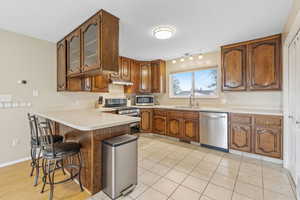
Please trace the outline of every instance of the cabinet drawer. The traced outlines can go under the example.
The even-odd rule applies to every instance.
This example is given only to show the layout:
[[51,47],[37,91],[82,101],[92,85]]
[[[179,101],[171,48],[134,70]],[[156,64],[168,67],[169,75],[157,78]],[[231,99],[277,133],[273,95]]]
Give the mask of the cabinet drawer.
[[230,117],[230,121],[231,123],[246,124],[250,124],[252,123],[252,119],[251,115],[243,114],[231,114]]
[[187,111],[183,112],[183,117],[186,118],[191,119],[195,119],[199,118],[199,113],[197,112],[185,112]]
[[255,125],[260,126],[271,126],[282,127],[282,118],[277,116],[256,116],[255,115],[254,120]]
[[154,109],[154,114],[157,115],[162,116],[166,116],[167,115],[167,111],[162,109]]
[[181,111],[169,111],[168,114],[169,117],[180,118],[184,117],[183,116],[183,112]]

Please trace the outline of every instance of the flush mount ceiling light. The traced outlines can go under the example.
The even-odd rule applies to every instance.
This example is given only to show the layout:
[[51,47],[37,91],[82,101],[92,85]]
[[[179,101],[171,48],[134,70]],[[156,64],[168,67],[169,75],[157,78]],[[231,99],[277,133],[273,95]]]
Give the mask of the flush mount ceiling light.
[[154,37],[161,40],[168,39],[172,37],[176,31],[177,30],[173,27],[169,26],[165,26],[161,25],[162,26],[158,26],[154,28],[152,32]]

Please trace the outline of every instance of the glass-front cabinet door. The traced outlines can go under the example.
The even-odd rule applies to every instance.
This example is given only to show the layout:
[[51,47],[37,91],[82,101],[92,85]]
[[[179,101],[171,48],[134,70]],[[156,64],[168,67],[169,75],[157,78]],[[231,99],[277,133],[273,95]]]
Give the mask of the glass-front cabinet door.
[[100,37],[99,32],[99,17],[97,14],[96,16],[92,18],[83,25],[81,29],[82,39],[82,71],[88,71],[100,68],[99,59],[99,41]]
[[80,69],[81,65],[80,60],[80,31],[78,30],[69,35],[66,40],[67,40],[67,71],[68,75],[72,75],[80,73]]

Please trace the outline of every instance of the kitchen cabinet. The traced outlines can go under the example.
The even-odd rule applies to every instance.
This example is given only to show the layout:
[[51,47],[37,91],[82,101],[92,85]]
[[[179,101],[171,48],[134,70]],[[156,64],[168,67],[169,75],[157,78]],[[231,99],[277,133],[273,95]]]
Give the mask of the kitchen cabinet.
[[153,110],[151,109],[142,109],[140,110],[141,122],[140,126],[141,132],[152,132],[152,126],[153,114]]
[[231,48],[222,48],[222,80],[222,90],[224,91],[228,90],[229,91],[245,91],[247,86],[246,77],[246,62],[247,64],[246,58],[247,60],[246,53],[246,45],[241,45],[243,46],[239,46]]
[[231,114],[230,117],[230,148],[233,149],[250,153],[252,149],[252,119],[251,115],[243,114]]
[[230,148],[233,149],[246,152],[258,154],[271,157],[278,158],[282,158],[282,117],[276,116],[258,115],[236,114],[230,114]]
[[99,92],[104,93],[109,92],[109,80],[107,76],[108,75],[98,75],[91,77],[91,91],[94,92]]
[[67,38],[66,36],[67,48],[67,75],[76,75],[80,73],[81,71],[81,62],[80,56],[81,58],[80,47],[80,39],[81,41],[80,34],[80,30],[78,30],[71,33]]
[[149,62],[141,62],[140,65],[140,85],[139,92],[144,93],[151,93],[151,63]]
[[[61,42],[57,43],[57,84],[57,91],[64,91],[63,87],[66,87],[70,91],[79,90],[79,78],[82,79],[82,91],[93,91],[89,82],[94,82],[91,77],[105,74],[108,72],[112,73],[114,72],[118,72],[119,64],[119,19],[104,10],[101,10],[87,20],[64,38]],[[123,70],[124,77],[128,79],[130,75],[130,71],[126,70]],[[63,86],[64,84],[64,79],[68,78],[67,83],[71,82],[73,84],[69,87]],[[63,64],[66,63],[66,72],[64,72]],[[65,48],[63,45],[63,41],[65,41]],[[68,79],[78,77],[78,79]],[[66,55],[64,57],[63,53],[64,51]],[[73,85],[76,81],[76,87]],[[126,69],[130,69],[128,65]]]
[[130,77],[131,75],[130,81],[134,84],[129,86],[124,86],[124,93],[129,94],[135,94],[139,93],[140,81],[140,65],[139,61],[138,61],[131,59],[130,70]]
[[281,34],[249,41],[223,46],[221,47],[222,67],[222,91],[256,91],[277,90],[281,90],[282,86],[282,73],[281,38]]
[[125,81],[130,81],[131,79],[131,59],[125,57],[121,57],[121,79]]
[[161,60],[154,60],[156,61],[151,61],[151,87],[152,93],[165,93],[166,91],[166,65],[165,61]]
[[68,91],[74,91],[72,92],[82,91],[82,79],[80,78],[74,77],[76,78],[69,78],[68,81],[67,87]]
[[98,15],[95,15],[82,25],[81,32],[82,40],[81,56],[82,54],[82,72],[85,72],[97,69],[101,68],[100,67],[99,53],[100,49],[99,50],[100,44],[99,46],[100,35],[99,30],[100,30],[99,26],[100,20]]
[[254,145],[254,153],[263,155],[277,158],[281,158],[282,156],[282,118],[280,117],[268,116],[254,116],[254,129],[253,133]]
[[175,117],[168,117],[167,128],[167,135],[173,137],[180,138],[182,127],[182,119],[179,119]]
[[249,72],[249,90],[281,90],[281,79],[282,75],[281,68],[281,37],[275,37],[277,38],[262,41],[250,44],[248,48]]
[[67,66],[66,49],[66,42],[67,41],[63,40],[57,43],[57,91],[65,91],[67,88],[67,82],[66,78],[67,72]]
[[153,114],[153,133],[155,133],[159,134],[164,135],[166,134],[167,126],[167,122],[166,111],[165,111],[161,109],[154,109]]
[[181,126],[183,127],[182,132],[181,138],[184,140],[190,141],[199,142],[199,119],[186,119],[184,118],[182,122],[183,125]]

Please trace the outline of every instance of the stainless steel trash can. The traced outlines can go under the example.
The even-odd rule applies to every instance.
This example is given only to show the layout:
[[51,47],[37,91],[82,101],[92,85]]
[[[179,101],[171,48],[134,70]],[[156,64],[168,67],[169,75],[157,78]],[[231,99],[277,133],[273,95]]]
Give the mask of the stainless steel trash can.
[[103,141],[103,192],[105,193],[113,199],[115,199],[130,192],[134,189],[137,184],[137,164],[138,160],[137,149],[137,141],[138,137],[133,135],[124,135],[116,137]]

